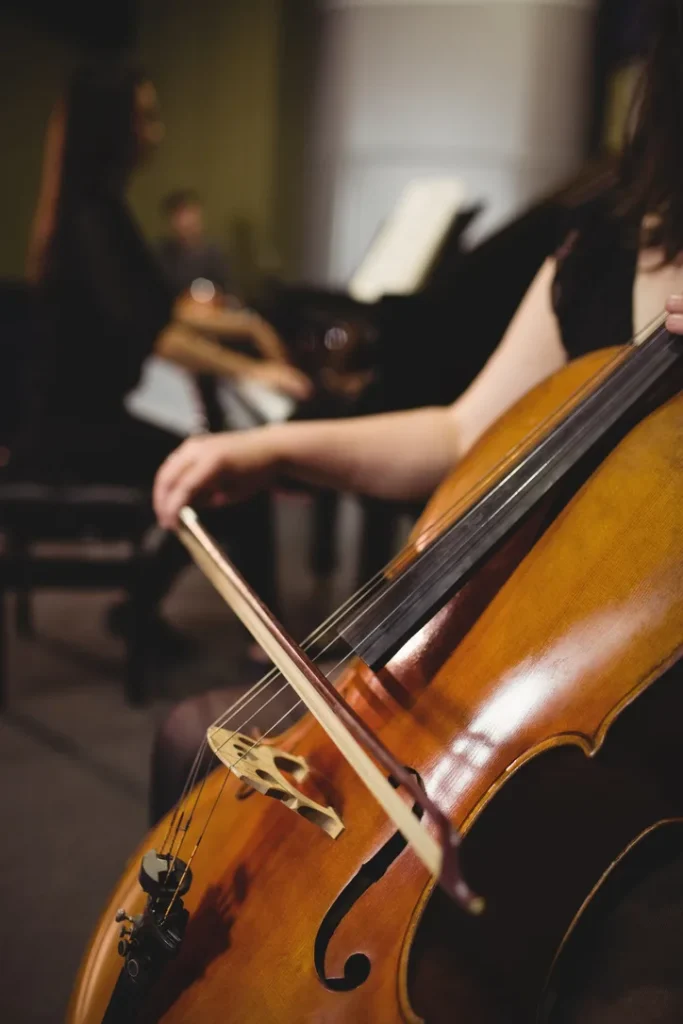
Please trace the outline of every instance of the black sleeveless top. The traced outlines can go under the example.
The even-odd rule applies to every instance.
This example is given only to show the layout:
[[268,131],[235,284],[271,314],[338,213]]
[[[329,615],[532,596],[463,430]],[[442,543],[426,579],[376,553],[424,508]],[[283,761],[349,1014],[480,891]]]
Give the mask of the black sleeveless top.
[[637,263],[635,232],[614,216],[603,201],[581,213],[579,221],[556,254],[557,270],[552,289],[552,300],[564,347],[570,359],[601,348],[627,343],[634,335],[633,312],[633,288]]

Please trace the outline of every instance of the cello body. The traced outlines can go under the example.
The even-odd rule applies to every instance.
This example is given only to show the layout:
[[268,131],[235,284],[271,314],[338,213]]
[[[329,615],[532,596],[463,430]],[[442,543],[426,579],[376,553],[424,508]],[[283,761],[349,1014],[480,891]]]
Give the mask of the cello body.
[[[192,867],[194,879],[185,901],[190,917],[182,948],[154,986],[140,1020],[179,1024],[332,1024],[340,1022],[486,1024],[534,1021],[547,1001],[547,982],[567,936],[623,859],[683,818],[683,679],[677,667],[683,641],[683,400],[676,394],[638,421],[569,491],[557,491],[502,543],[455,597],[376,674],[356,661],[339,684],[345,698],[398,758],[417,772],[428,792],[464,835],[462,857],[465,876],[486,901],[486,912],[472,919],[444,897],[410,848],[397,846],[394,827],[315,721],[308,715],[273,743],[306,758],[325,797],[345,827],[336,840],[282,804],[255,793],[243,800],[239,780],[229,778]],[[472,488],[615,354],[613,349],[577,360],[530,393],[495,425],[437,491],[417,527],[406,556],[420,549],[421,537],[457,502],[466,507]],[[141,912],[145,899],[137,881],[141,855],[162,842],[168,823],[163,821],[133,855],[96,928],[75,986],[68,1014],[69,1024],[101,1024],[121,967],[115,911]],[[211,774],[200,795],[200,809],[210,807],[225,778],[224,768]]]

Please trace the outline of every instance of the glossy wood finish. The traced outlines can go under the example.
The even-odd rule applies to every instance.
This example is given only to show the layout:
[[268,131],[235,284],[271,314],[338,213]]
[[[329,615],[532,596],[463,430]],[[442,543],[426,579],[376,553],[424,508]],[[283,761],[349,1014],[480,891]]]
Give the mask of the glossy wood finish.
[[[672,781],[680,744],[680,688],[659,678],[679,658],[683,639],[683,400],[676,396],[633,428],[556,515],[542,509],[376,677],[362,666],[352,668],[343,684],[346,697],[397,756],[418,771],[430,793],[467,834],[463,852],[471,881],[489,901],[484,918],[471,920],[441,899],[412,853],[406,849],[349,911],[329,941],[326,974],[339,976],[349,955],[362,951],[372,961],[368,979],[352,992],[330,992],[314,973],[313,946],[320,924],[339,893],[391,835],[393,828],[317,725],[306,719],[276,742],[304,757],[324,782],[325,797],[344,820],[345,830],[336,841],[282,806],[258,796],[240,802],[236,779],[229,780],[193,866],[195,880],[186,901],[192,915],[181,954],[159,983],[146,1019],[170,1024],[263,1024],[418,1021],[411,1000],[430,1023],[489,1024],[530,1021],[554,954],[584,898],[621,851],[651,824],[683,811],[683,792]],[[500,421],[436,494],[414,538],[465,493],[614,353],[600,353],[577,362],[538,388]],[[68,1024],[99,1024],[122,963],[116,952],[115,908],[137,911],[143,906],[136,878],[141,854],[164,838],[164,824],[136,850],[98,925],[75,986]],[[207,810],[224,779],[219,769],[201,793],[201,810]]]

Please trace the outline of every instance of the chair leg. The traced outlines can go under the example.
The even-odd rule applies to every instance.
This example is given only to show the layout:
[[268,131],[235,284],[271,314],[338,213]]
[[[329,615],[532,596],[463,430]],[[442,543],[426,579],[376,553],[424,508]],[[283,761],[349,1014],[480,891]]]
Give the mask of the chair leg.
[[130,620],[126,633],[126,648],[124,686],[124,696],[127,703],[134,707],[143,707],[147,702],[146,679],[148,643],[148,609],[142,607],[139,599],[140,583],[144,578],[146,560],[142,537],[134,541],[134,552],[131,561],[131,569],[127,591],[130,610]]
[[15,627],[18,635],[28,638],[34,636],[33,610],[32,601],[30,545],[26,538],[20,533],[15,533],[12,538],[12,553],[16,557],[18,568],[15,605]]
[[134,707],[142,707],[147,703],[146,678],[146,649],[147,645],[144,640],[144,627],[140,625],[132,628],[126,642],[126,652],[124,686],[124,696],[127,704]]
[[32,608],[32,595],[30,589],[19,587],[16,592],[15,617],[15,626],[18,634],[23,637],[29,638],[34,636],[34,630]]
[[5,707],[7,699],[7,648],[6,625],[6,597],[4,589],[0,589],[0,711]]
[[359,563],[359,584],[364,584],[384,568],[395,552],[395,543],[398,520],[396,508],[392,503],[376,499],[364,499],[362,503],[363,519]]
[[310,557],[312,571],[319,578],[323,579],[331,576],[336,567],[336,537],[339,514],[339,497],[335,491],[322,490],[314,495],[313,506],[313,513],[314,519]]

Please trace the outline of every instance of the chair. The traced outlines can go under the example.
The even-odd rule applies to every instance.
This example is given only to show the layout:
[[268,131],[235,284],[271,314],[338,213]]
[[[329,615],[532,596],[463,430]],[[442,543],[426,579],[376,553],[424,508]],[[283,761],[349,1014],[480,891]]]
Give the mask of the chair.
[[[7,593],[16,592],[15,627],[20,635],[30,637],[35,633],[32,609],[32,594],[38,588],[91,589],[125,588],[133,605],[133,626],[126,638],[124,690],[127,703],[137,706],[144,704],[147,696],[145,687],[147,643],[146,618],[135,612],[136,584],[144,572],[143,538],[150,523],[149,496],[132,488],[95,485],[75,487],[6,482],[0,484],[0,535],[4,540],[4,548],[0,550],[0,707],[6,702],[7,678],[5,642],[7,630]],[[104,545],[113,542],[126,542],[126,553],[115,557],[93,557],[93,542]],[[69,542],[71,552],[64,556],[57,549]],[[46,544],[50,544],[49,554],[40,551]]]
[[[0,706],[6,697],[6,594],[16,591],[15,622],[18,633],[29,637],[33,632],[31,597],[37,587],[86,588],[125,587],[135,610],[136,584],[144,572],[143,537],[152,521],[148,492],[134,488],[115,486],[58,486],[36,481],[13,481],[4,473],[0,459]],[[0,453],[10,453],[19,411],[17,396],[24,395],[24,370],[30,358],[35,329],[31,291],[24,283],[0,281]],[[127,637],[124,683],[127,702],[138,705],[145,701],[146,622],[143,616],[134,614],[135,625]],[[125,554],[115,557],[93,558],[93,540],[104,543],[126,542]],[[39,552],[46,542],[69,543],[73,552],[66,557],[52,550],[49,555]]]

